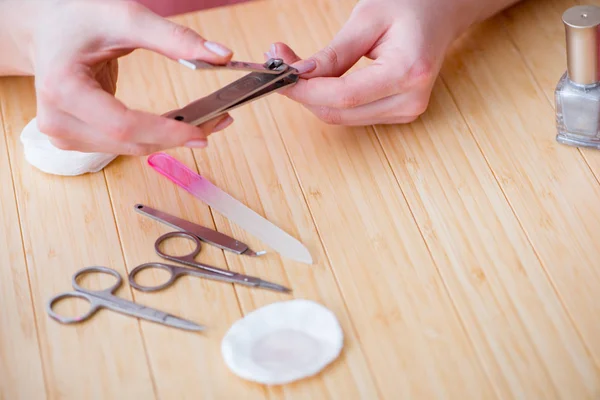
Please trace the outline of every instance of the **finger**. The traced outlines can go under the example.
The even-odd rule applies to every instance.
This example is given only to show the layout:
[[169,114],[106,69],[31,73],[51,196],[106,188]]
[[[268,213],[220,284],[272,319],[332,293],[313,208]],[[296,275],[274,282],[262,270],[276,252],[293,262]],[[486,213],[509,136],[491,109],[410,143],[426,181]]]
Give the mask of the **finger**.
[[436,66],[421,57],[413,61],[403,60],[395,54],[390,57],[382,57],[365,67],[339,78],[328,77],[322,78],[311,78],[299,81],[282,93],[294,100],[304,104],[344,109],[349,109],[368,104],[393,95],[405,92],[427,90],[432,87],[436,76]]
[[332,109],[325,107],[320,107],[304,106],[321,120],[329,125],[348,126],[366,126],[382,124],[403,124],[412,122],[418,117],[414,116],[379,116],[381,117],[374,116],[361,120],[349,118],[348,114],[343,110]]
[[56,147],[63,150],[89,153],[93,153],[97,152],[101,153],[127,155],[145,155],[155,151],[159,151],[160,147],[138,144],[116,142],[107,137],[100,134],[96,131],[92,130],[90,126],[73,116],[51,107],[38,107],[37,124],[40,132],[46,135],[51,143]]
[[272,44],[269,52],[264,54],[269,58],[281,58],[284,62],[297,70],[299,75],[302,75],[312,71],[316,68],[316,61],[312,59],[303,60],[287,45],[281,42],[277,42]]
[[[80,121],[76,118],[56,111],[54,119],[60,118],[57,131],[50,128],[46,119],[38,120],[38,125],[43,133],[47,134],[51,143],[56,147],[60,149],[90,153],[97,152],[101,153],[125,155],[147,155],[151,153],[168,149],[168,147],[161,145],[116,142],[96,133],[90,134],[90,127]],[[184,144],[188,147],[195,148],[202,148],[208,146],[207,139],[201,139]],[[225,122],[232,121],[231,117],[225,117]]]
[[411,122],[424,113],[428,106],[429,98],[427,92],[410,92],[388,97],[366,105],[357,107],[349,110],[318,106],[305,106],[320,119],[329,124],[337,125],[356,126],[369,125],[387,122],[384,121],[401,122]]
[[68,140],[68,139],[51,138],[49,139],[53,146],[59,149],[67,151],[75,151],[83,153],[98,153],[133,156],[145,156],[164,149],[157,147],[158,146],[138,145],[130,145],[98,144],[92,144],[85,142]]
[[342,75],[347,71],[366,54],[370,51],[373,46],[377,43],[382,33],[386,31],[386,26],[376,21],[376,17],[365,12],[359,12],[356,8],[348,20],[334,37],[330,43],[311,57],[316,63],[316,67],[312,72],[305,74],[305,78],[322,77],[337,77]]
[[392,66],[374,63],[346,76],[338,78],[328,77],[323,78],[319,77],[305,80],[300,80],[294,85],[287,88],[281,93],[298,102],[308,105],[345,109],[361,106],[398,93],[404,89],[406,89],[402,77],[396,78],[397,73],[392,70]]
[[141,47],[164,55],[173,59],[200,59],[211,63],[222,64],[229,61],[233,53],[229,48],[219,43],[206,40],[192,29],[161,17],[143,6],[129,4],[130,11],[123,28],[125,32],[118,37],[126,39],[129,47]]
[[40,132],[47,136],[49,140],[56,148],[68,151],[75,151],[87,153],[92,153],[96,152],[112,154],[134,154],[143,152],[142,146],[126,145],[114,142],[91,130],[89,126],[73,116],[51,107],[42,106],[38,108],[37,125]]
[[[81,76],[74,76],[69,80],[63,80],[59,90],[64,90],[59,106],[62,110],[76,116],[96,130],[97,134],[102,134],[116,142],[159,145],[165,148],[177,147],[191,141],[206,139],[209,133],[213,132],[221,120],[227,118],[227,115],[212,120],[198,127],[142,111],[130,110],[122,103],[101,88],[97,82],[79,74]],[[77,93],[77,96],[70,96],[71,93]]]
[[[394,83],[394,77],[388,67],[380,61],[342,78],[322,77],[316,77],[300,80],[297,84],[283,89],[280,93],[298,102],[308,105],[346,109],[370,103],[397,93],[399,88]],[[290,47],[283,43],[273,43],[270,52],[266,54],[271,57],[280,57],[287,63],[299,70],[299,74],[306,74],[316,68],[316,62],[312,59],[302,60]],[[391,61],[388,65],[394,65]]]
[[84,137],[92,138],[96,135],[89,128],[89,126],[83,123],[75,117],[52,106],[38,101],[36,119],[38,128],[40,132],[52,138],[59,140],[77,141]]

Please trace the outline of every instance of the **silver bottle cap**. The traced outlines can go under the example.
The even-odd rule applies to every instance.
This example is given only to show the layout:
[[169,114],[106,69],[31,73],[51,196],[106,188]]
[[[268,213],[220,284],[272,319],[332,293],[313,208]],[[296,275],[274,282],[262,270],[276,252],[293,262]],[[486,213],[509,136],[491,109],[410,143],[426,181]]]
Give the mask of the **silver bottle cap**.
[[567,67],[569,79],[575,83],[583,85],[595,84],[600,81],[599,50],[599,43],[598,39],[600,22],[600,7],[586,5],[582,6],[576,6],[569,9],[563,14],[563,22],[565,26],[567,53]]

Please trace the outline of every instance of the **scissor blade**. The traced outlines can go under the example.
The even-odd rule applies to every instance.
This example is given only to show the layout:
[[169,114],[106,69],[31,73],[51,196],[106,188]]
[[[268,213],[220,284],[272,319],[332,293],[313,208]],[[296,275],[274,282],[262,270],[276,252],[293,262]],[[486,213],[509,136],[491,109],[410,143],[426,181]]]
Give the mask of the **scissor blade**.
[[189,265],[196,268],[185,272],[187,274],[214,280],[244,285],[245,286],[264,288],[286,293],[292,292],[291,290],[283,286],[273,283],[265,281],[257,277],[242,274],[230,271],[222,270],[202,264],[194,263]]
[[257,287],[276,291],[286,293],[290,293],[293,291],[288,288],[278,284],[266,281],[260,278],[250,276],[237,273],[228,279],[233,283],[237,283],[253,287]]
[[111,295],[109,299],[102,296],[95,296],[100,305],[123,314],[132,316],[169,326],[181,329],[195,331],[200,331],[205,329],[205,327],[156,309],[137,304],[127,300],[115,297]]
[[290,293],[293,291],[292,290],[281,285],[261,280],[258,285],[258,286],[263,288],[272,290],[285,293]]
[[190,321],[173,316],[169,315],[165,322],[166,324],[174,327],[186,330],[197,331],[202,331],[206,329],[206,327],[202,326]]
[[186,320],[176,316],[154,309],[142,306],[136,313],[138,317],[155,322],[177,328],[186,330],[197,331],[201,331],[206,328],[191,321]]

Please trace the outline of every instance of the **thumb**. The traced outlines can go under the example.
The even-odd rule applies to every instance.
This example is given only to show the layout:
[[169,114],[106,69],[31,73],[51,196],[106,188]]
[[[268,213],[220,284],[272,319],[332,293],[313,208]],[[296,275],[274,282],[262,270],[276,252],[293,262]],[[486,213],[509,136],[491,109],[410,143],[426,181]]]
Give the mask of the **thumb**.
[[233,52],[225,46],[219,43],[208,41],[190,28],[161,17],[140,4],[134,11],[130,11],[125,28],[126,34],[122,37],[126,37],[132,47],[144,48],[161,54],[172,59],[198,59],[215,64],[224,64],[231,59]]
[[355,11],[329,44],[309,58],[316,62],[316,68],[312,71],[303,75],[303,78],[326,77],[338,77],[342,75],[347,71],[374,47],[382,32],[382,28],[380,24],[375,23],[369,18],[367,13],[359,12]]

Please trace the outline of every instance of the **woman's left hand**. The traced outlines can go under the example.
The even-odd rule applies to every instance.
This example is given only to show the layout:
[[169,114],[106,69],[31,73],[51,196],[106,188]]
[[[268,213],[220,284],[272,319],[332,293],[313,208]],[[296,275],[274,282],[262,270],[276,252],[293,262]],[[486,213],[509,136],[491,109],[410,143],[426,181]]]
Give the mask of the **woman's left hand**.
[[[346,125],[394,124],[412,122],[426,111],[432,90],[448,47],[469,22],[465,17],[464,9],[457,7],[458,1],[442,0],[362,0],[354,9],[349,19],[328,46],[307,59],[302,60],[284,43],[274,43],[266,56],[281,58],[298,69],[303,74],[297,84],[280,91],[286,96],[306,106],[319,118],[329,124]],[[342,76],[364,56],[374,61],[370,65]]]

